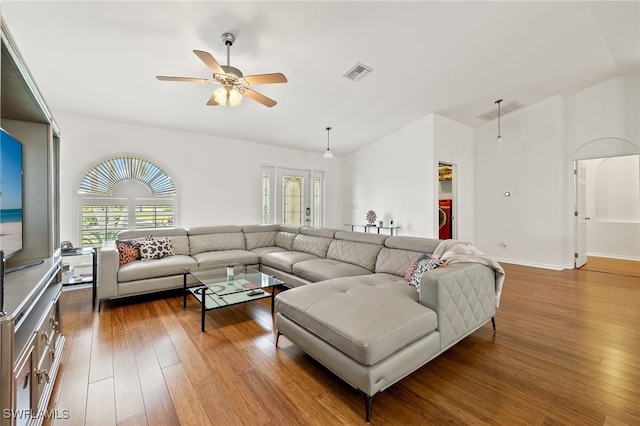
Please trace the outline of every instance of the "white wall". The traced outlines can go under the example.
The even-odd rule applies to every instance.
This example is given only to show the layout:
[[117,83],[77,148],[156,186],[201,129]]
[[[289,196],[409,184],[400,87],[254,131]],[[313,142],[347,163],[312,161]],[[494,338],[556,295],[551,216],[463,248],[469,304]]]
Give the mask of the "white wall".
[[499,149],[496,144],[497,122],[492,122],[476,130],[476,236],[478,248],[502,261],[555,269],[563,269],[564,236],[562,227],[566,195],[561,184],[563,177],[562,161],[563,143],[562,98],[558,96],[501,117],[501,133],[503,137],[503,148]]
[[[475,243],[475,190],[474,186],[475,178],[475,152],[474,129],[442,116],[434,114],[434,154],[435,160],[434,193],[437,199],[439,193],[438,188],[439,183],[438,178],[437,163],[441,162],[455,165],[454,186],[453,190],[455,203],[452,214],[457,227],[456,239]],[[434,222],[434,229],[438,230],[438,222]],[[437,214],[433,219],[438,220]]]
[[[573,201],[567,208],[565,216],[566,220],[567,262],[572,262],[571,256],[575,250],[575,229],[573,218],[574,203],[573,162],[578,160],[640,154],[640,74],[636,73],[611,79],[564,97],[564,108],[566,135],[565,153],[563,160],[566,172],[563,183],[568,199]],[[617,257],[636,259],[640,258],[638,238],[640,234],[640,223],[628,223],[605,224],[587,223],[587,241],[597,239],[597,248],[587,246],[589,255],[609,255]]]
[[[505,141],[503,150],[496,150],[497,123],[493,122],[476,129],[476,234],[478,248],[503,261],[555,269],[572,268],[575,243],[573,161],[579,159],[634,154],[638,152],[640,133],[640,86],[638,73],[611,79],[570,95],[557,96],[502,117],[502,134]],[[607,241],[608,246],[634,251],[636,244],[612,240]],[[626,239],[633,239],[638,232],[635,228],[626,234]],[[638,258],[635,254],[628,252],[620,257]],[[510,197],[503,196],[507,190],[511,193]],[[616,228],[615,236],[621,231]]]
[[[615,140],[631,141],[637,151],[640,134],[639,114],[640,108],[640,74],[631,74],[610,79],[565,97],[564,106],[567,152],[572,156],[581,148],[593,141],[602,140],[607,141],[605,148],[608,152],[604,155],[600,152],[589,152],[589,158],[597,158],[616,155],[624,155],[634,153],[627,150],[631,145],[623,143],[619,147]],[[587,158],[584,154],[581,159]]]
[[60,176],[61,240],[79,241],[79,206],[75,191],[80,180],[91,166],[109,157],[120,154],[136,154],[159,165],[173,178],[180,195],[177,227],[191,227],[205,225],[238,224],[259,224],[261,195],[260,164],[264,163],[302,169],[325,171],[326,205],[330,207],[326,210],[325,225],[329,227],[343,227],[342,185],[342,157],[335,157],[330,162],[322,158],[322,144],[316,153],[282,148],[245,141],[136,125],[63,113],[54,113],[61,131],[61,171]]
[[[259,164],[264,163],[325,171],[327,200],[326,226],[343,229],[345,223],[364,223],[367,210],[376,210],[379,219],[401,225],[400,235],[437,237],[437,163],[441,161],[458,165],[458,238],[473,242],[483,251],[502,261],[555,269],[572,268],[575,234],[573,219],[573,160],[638,153],[640,134],[639,74],[614,78],[571,95],[554,97],[504,116],[501,121],[504,149],[496,150],[497,123],[492,122],[474,130],[435,114],[425,117],[342,158],[323,160],[320,152],[304,152],[242,141],[133,125],[78,116],[55,113],[61,129],[61,238],[78,239],[72,234],[77,226],[77,207],[73,201],[73,189],[88,167],[111,155],[123,153],[140,154],[161,166],[175,178],[180,192],[180,226],[234,223],[257,223],[259,216]],[[249,198],[247,188],[254,188],[255,196]]]
[[640,260],[640,170],[639,163],[640,155],[613,157],[605,159],[593,159],[580,161],[586,165],[586,216],[590,218],[587,224],[587,254],[593,256],[624,258]]
[[358,150],[345,157],[345,189],[346,223],[364,224],[366,214],[370,209],[376,212],[379,220],[383,220],[387,224],[392,219],[395,225],[402,226],[398,234],[428,237],[437,236],[437,227],[434,229],[435,202],[433,190],[434,186],[434,174],[438,172],[434,167],[433,146],[433,116],[428,116]]
[[432,114],[409,125],[356,151],[345,157],[345,178],[351,181],[351,187],[345,191],[345,200],[347,223],[364,224],[367,210],[375,210],[379,219],[387,223],[392,219],[400,228],[399,235],[438,238],[438,217],[437,213],[438,185],[438,162],[445,162],[457,165],[457,197],[459,210],[458,219],[458,238],[468,241],[474,241],[474,192],[473,188],[474,166],[473,129],[436,114]]

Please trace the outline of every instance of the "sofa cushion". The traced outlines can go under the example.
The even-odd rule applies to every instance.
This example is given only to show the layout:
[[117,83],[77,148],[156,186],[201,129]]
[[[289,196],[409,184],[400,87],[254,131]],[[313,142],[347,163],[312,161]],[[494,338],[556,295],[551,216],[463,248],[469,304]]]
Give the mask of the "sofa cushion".
[[259,264],[260,260],[259,256],[257,254],[244,250],[226,250],[222,251],[210,251],[196,254],[192,256],[197,262],[199,266],[216,266],[239,265],[254,265]]
[[173,249],[174,254],[185,255],[190,255],[189,236],[169,236]]
[[332,239],[339,230],[335,229],[327,228],[320,228],[314,227],[304,226],[299,228],[299,233],[303,234],[308,235],[323,237]]
[[260,247],[249,250],[254,253],[255,253],[262,258],[262,256],[268,253],[279,252],[284,252],[288,251],[283,248],[275,246],[270,246],[272,247]]
[[402,284],[383,276],[369,275],[334,279],[294,288],[281,293],[276,298],[276,310],[362,364],[373,365],[409,344],[434,331],[437,327],[437,317],[434,311],[419,303],[406,291],[407,287],[417,293],[401,278]]
[[295,251],[284,251],[280,252],[273,252],[264,254],[259,258],[262,264],[291,274],[293,271],[293,265],[299,262],[314,259],[318,259],[318,257],[313,254]]
[[279,231],[276,235],[275,244],[277,246],[285,249],[290,251],[293,250],[293,243],[297,234],[297,233]]
[[313,259],[299,262],[293,265],[293,273],[298,276],[312,282],[322,281],[327,279],[362,275],[371,274],[371,271],[360,266],[332,259]]
[[333,241],[332,238],[303,234],[298,234],[295,238],[292,248],[295,251],[309,253],[321,258],[325,258],[330,244]]
[[153,259],[144,261],[138,260],[124,265],[120,267],[117,276],[119,282],[127,282],[160,277],[184,274],[187,267],[193,267],[197,266],[196,260],[189,256],[181,255],[174,255],[158,259]]
[[191,255],[195,255],[200,253],[212,251],[239,250],[245,250],[246,248],[244,235],[241,231],[242,228],[238,226],[213,226],[211,227],[200,227],[189,229],[189,236]]
[[245,246],[246,250],[252,250],[256,248],[274,246],[276,245],[275,241],[275,237],[280,228],[280,225],[273,224],[271,225],[248,225],[242,226],[242,230],[245,240]]
[[268,231],[264,232],[258,232],[244,233],[245,242],[246,250],[252,250],[256,248],[266,247],[270,247],[275,246],[275,243],[277,231]]
[[384,244],[387,248],[405,250],[414,252],[432,254],[442,240],[426,238],[403,236],[391,236],[385,240]]
[[420,255],[425,254],[420,252],[383,247],[377,257],[375,271],[377,273],[386,273],[401,276],[399,277],[404,277],[407,273],[412,264]]
[[[327,253],[327,258],[349,263],[359,266],[366,269],[370,272],[374,272],[378,254],[382,248],[382,244],[386,237],[375,234],[371,234],[344,232],[338,232],[334,240],[330,244]],[[358,241],[357,236],[352,234],[360,234],[369,238]],[[369,240],[372,242],[364,242]]]

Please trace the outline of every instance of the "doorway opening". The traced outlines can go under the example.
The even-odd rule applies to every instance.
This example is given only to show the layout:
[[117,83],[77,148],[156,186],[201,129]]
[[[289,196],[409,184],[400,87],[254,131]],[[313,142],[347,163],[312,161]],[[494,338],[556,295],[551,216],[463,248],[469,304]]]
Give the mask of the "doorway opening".
[[457,234],[455,217],[456,195],[455,197],[456,190],[455,181],[456,167],[454,164],[438,162],[438,178],[439,182],[438,205],[437,215],[438,217],[438,238],[443,240],[448,239],[455,239]]
[[640,156],[636,155],[616,156],[575,160],[574,165],[575,190],[574,194],[575,240],[574,266],[579,269],[587,262],[589,256],[637,260],[640,247]]

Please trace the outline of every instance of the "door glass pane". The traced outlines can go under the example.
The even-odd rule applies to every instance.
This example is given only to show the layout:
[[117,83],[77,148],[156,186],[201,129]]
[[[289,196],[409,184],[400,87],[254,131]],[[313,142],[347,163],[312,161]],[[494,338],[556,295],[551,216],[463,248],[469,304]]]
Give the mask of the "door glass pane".
[[262,177],[262,207],[261,224],[270,224],[272,215],[271,212],[271,174],[269,173],[263,172]]
[[281,223],[295,225],[303,225],[303,197],[304,181],[301,176],[283,176],[282,182],[283,194],[283,219]]
[[323,227],[322,206],[322,196],[323,198],[322,189],[322,177],[318,175],[314,176],[313,199],[313,207],[314,211],[313,220],[313,227]]

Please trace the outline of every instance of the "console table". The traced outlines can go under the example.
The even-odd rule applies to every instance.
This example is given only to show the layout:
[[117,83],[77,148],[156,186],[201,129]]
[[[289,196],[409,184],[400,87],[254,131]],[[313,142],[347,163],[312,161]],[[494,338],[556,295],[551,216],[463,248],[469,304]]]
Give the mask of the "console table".
[[401,229],[400,228],[399,226],[385,226],[371,225],[349,224],[345,224],[345,226],[349,226],[351,227],[351,231],[355,231],[355,228],[360,227],[364,228],[364,233],[369,232],[369,229],[377,229],[377,233],[380,234],[380,230],[383,229],[389,230],[391,236],[399,234],[398,233],[397,229]]

